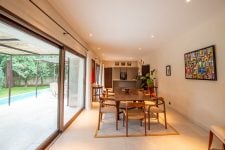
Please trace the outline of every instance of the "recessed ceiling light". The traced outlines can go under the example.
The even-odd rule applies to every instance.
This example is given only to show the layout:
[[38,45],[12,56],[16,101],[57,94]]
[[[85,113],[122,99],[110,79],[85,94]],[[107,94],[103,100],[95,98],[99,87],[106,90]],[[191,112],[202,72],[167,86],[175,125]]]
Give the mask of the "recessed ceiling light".
[[101,50],[101,48],[99,47],[96,49]]
[[153,35],[151,35],[151,38],[155,38],[155,36]]
[[142,50],[142,48],[138,48],[138,50]]
[[91,33],[89,33],[89,37],[93,37],[93,34]]
[[186,0],[187,3],[191,2],[191,0]]

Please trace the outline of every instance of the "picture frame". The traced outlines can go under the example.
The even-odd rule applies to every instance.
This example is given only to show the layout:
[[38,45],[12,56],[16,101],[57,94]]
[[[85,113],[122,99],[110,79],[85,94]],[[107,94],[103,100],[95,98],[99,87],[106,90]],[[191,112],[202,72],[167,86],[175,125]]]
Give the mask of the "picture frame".
[[171,76],[171,65],[167,65],[166,68],[166,76]]
[[205,80],[209,80],[216,81],[217,79],[216,61],[215,46],[215,45],[213,45],[193,51],[189,52],[184,54],[185,68],[185,79]]
[[115,62],[115,66],[119,66],[119,62]]
[[121,62],[121,66],[125,66],[126,64],[126,62]]
[[132,66],[132,62],[128,61],[130,62],[127,62],[127,66]]

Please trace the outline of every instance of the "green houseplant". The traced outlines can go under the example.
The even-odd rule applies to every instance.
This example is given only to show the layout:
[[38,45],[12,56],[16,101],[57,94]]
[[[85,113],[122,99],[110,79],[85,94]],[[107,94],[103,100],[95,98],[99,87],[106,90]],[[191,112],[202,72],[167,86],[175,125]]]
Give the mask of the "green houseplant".
[[155,89],[153,89],[154,87],[154,78],[155,80],[154,75],[155,70],[152,70],[151,73],[148,73],[140,78],[142,81],[141,87],[145,89],[146,90],[150,90],[150,91]]

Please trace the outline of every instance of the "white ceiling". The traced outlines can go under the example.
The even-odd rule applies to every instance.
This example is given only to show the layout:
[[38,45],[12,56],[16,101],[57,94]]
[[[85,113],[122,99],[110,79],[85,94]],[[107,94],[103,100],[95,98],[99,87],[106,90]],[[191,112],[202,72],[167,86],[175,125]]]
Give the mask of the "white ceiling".
[[[186,0],[48,0],[52,5],[70,25],[89,45],[92,49],[106,60],[125,59],[136,59],[141,57],[152,50],[156,50],[171,40],[186,32],[190,29],[211,17],[212,17],[225,8],[225,0],[193,0],[189,3],[186,3]],[[92,38],[88,35],[92,33]],[[150,37],[154,34],[155,38]],[[142,48],[142,51],[137,49]]]

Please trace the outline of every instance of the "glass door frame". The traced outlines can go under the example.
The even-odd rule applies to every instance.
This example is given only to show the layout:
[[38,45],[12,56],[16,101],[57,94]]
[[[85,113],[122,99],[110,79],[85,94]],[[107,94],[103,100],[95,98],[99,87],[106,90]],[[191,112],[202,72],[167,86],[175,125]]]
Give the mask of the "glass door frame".
[[[60,131],[62,132],[66,130],[69,126],[79,115],[84,109],[85,108],[86,90],[86,62],[87,58],[83,55],[80,54],[75,51],[74,51],[70,48],[66,46],[64,46],[61,51],[62,51],[61,59],[60,63],[64,64],[61,69],[60,75],[61,73],[60,85],[59,90],[61,90],[60,93],[60,116],[59,114],[60,122]],[[66,52],[69,52],[83,59],[84,59],[84,74],[83,83],[84,85],[83,90],[84,94],[83,99],[84,104],[81,110],[80,110],[76,113],[73,116],[65,125],[64,122],[64,91],[65,67],[65,56]]]
[[[50,135],[49,135],[47,139],[36,148],[39,149],[44,149],[48,147],[54,139],[68,127],[77,117],[82,111],[83,110],[85,106],[86,90],[86,77],[87,79],[86,72],[86,63],[87,57],[83,55],[80,54],[71,48],[66,46],[62,43],[53,37],[47,34],[42,31],[16,15],[8,10],[0,6],[0,21],[1,21],[22,31],[46,42],[58,48],[59,50],[59,63],[58,88],[58,100],[57,121],[57,129]],[[71,120],[66,123],[68,124],[63,125],[64,101],[64,92],[65,62],[65,53],[66,51],[71,52],[71,53],[84,59],[84,90],[83,88],[84,94],[84,99],[83,97],[84,104],[83,108],[70,119]]]
[[[45,37],[42,32],[35,32],[38,31],[34,28],[32,31],[31,29],[26,27],[25,24],[27,25],[28,24],[13,14],[8,12],[4,8],[0,7],[0,21],[4,22],[4,23],[30,35],[43,41],[58,48],[60,53],[59,54],[59,62],[61,59],[61,51],[62,47],[57,43],[53,42]],[[47,147],[60,133],[60,127],[59,129],[60,122],[60,121],[61,120],[57,119],[57,129],[44,140],[37,148],[38,149],[43,149]],[[59,109],[57,111],[57,118],[59,118]],[[58,84],[61,84],[59,83],[60,75],[60,71],[59,73],[58,80]],[[22,26],[22,23],[18,23],[18,21],[22,21],[24,23]],[[61,70],[61,66],[59,63],[59,70]],[[58,103],[59,104],[60,100],[58,95]],[[3,8],[3,15],[1,12]],[[58,94],[61,92],[59,90]],[[33,26],[30,27],[33,28]],[[59,106],[58,104],[58,108],[59,108]],[[4,14],[5,13],[7,14]],[[29,27],[29,24],[28,25]]]

